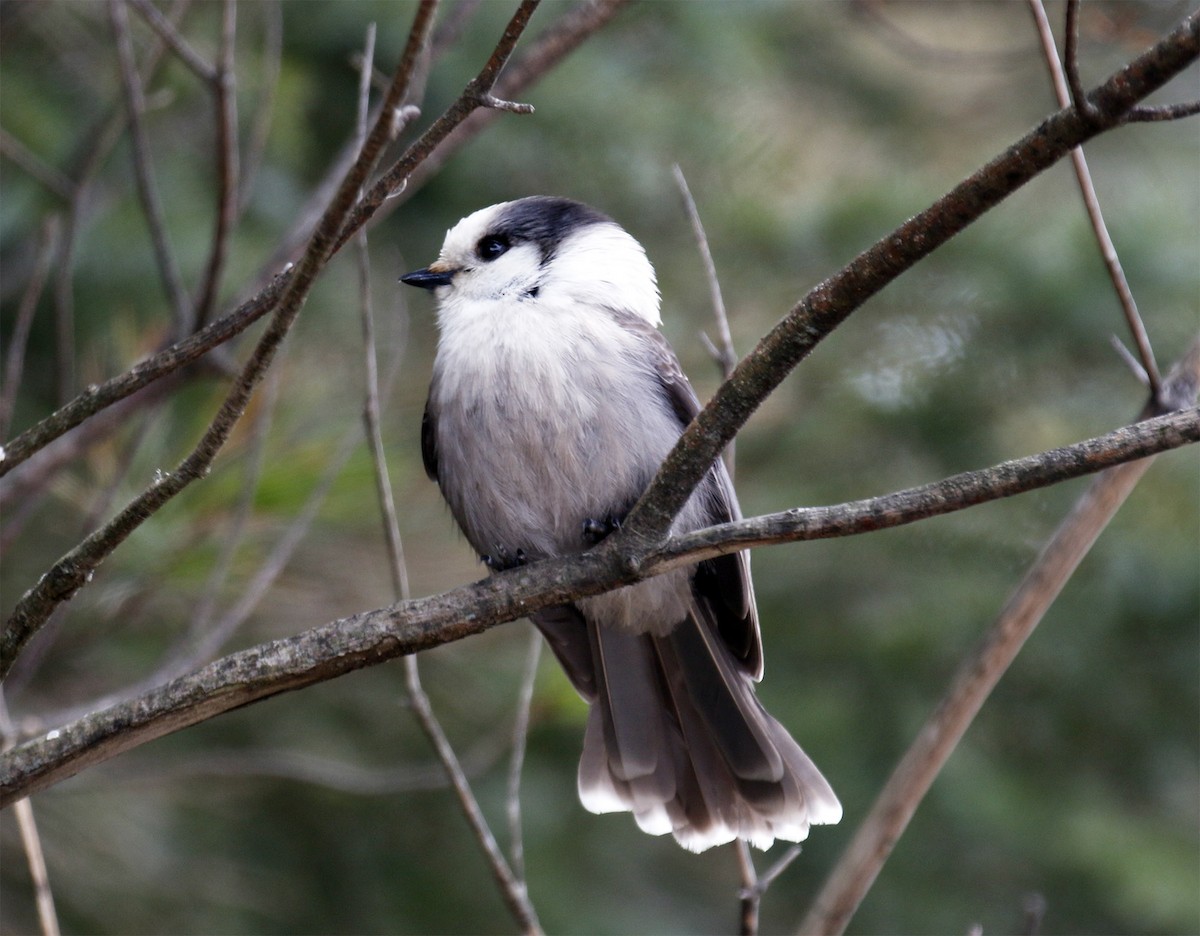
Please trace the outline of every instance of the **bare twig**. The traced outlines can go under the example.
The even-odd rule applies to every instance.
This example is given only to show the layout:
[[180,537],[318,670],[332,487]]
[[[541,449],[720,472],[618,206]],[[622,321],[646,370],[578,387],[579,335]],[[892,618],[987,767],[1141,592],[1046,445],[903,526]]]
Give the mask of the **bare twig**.
[[50,259],[55,247],[60,226],[58,216],[50,216],[43,224],[40,230],[30,277],[19,303],[13,330],[9,336],[2,389],[0,393],[0,439],[6,435],[14,412],[16,397],[21,381],[28,338],[34,315],[46,284],[49,271]]
[[1099,119],[1099,115],[1094,106],[1088,99],[1080,78],[1078,66],[1078,28],[1079,0],[1067,0],[1064,46],[1065,70],[1065,79],[1070,92],[1070,104],[1076,108],[1086,120]]
[[[34,892],[38,918],[43,936],[59,936],[59,928],[52,889],[31,802],[26,798],[13,806]],[[8,711],[3,689],[0,688],[0,751],[8,751],[16,741],[16,733]]]
[[[1092,228],[1127,324],[1137,348],[1150,392],[1156,396],[1161,391],[1161,379],[1146,330],[1112,240],[1108,231],[1082,148],[1076,147],[1070,154],[1074,170]],[[1058,57],[1050,25],[1041,0],[1028,0],[1037,27],[1045,59],[1050,71],[1059,106],[1070,106],[1072,93]],[[1076,6],[1072,4],[1068,6],[1068,19]],[[1068,35],[1073,31],[1069,24]]]
[[1200,57],[1200,10],[1191,13],[1149,50],[1117,71],[1089,95],[1101,118],[1086,121],[1075,108],[1059,111],[1006,151],[808,293],[739,363],[732,377],[723,383],[677,442],[643,496],[628,515],[622,529],[595,548],[620,553],[633,540],[660,540],[705,473],[757,407],[812,349],[870,297],[1070,151],[1107,128],[1118,126],[1131,107]]
[[444,113],[433,124],[366,192],[344,227],[335,245],[335,251],[358,231],[376,212],[385,201],[402,191],[414,169],[428,158],[429,154],[460,124],[475,110],[481,107],[531,114],[532,107],[504,100],[492,93],[499,76],[514,50],[540,0],[522,0],[504,31],[500,40],[480,72],[470,81],[457,101]]
[[189,331],[205,325],[216,303],[229,246],[229,241],[239,208],[239,160],[234,59],[236,31],[236,6],[233,0],[224,0],[219,62],[210,82],[215,113],[215,157],[217,201],[210,253],[199,292],[190,316]]
[[179,31],[176,24],[163,15],[149,0],[127,0],[137,12],[188,69],[192,71],[204,84],[212,84],[219,80],[219,67],[210,63],[191,46]]
[[744,839],[736,839],[733,844],[738,861],[741,886],[739,893],[740,908],[739,925],[739,936],[756,936],[759,930],[760,897],[757,893],[758,878],[749,844]]
[[[89,386],[77,397],[5,445],[5,459],[0,462],[0,479],[12,471],[36,453],[91,417],[137,393],[151,384],[179,371],[216,347],[228,341],[274,310],[292,278],[291,268],[272,280],[270,285],[232,312],[195,333],[136,364],[128,371],[101,384]],[[58,270],[64,269],[61,251]]]
[[1194,101],[1153,106],[1141,106],[1133,108],[1126,116],[1126,123],[1168,121],[1186,118],[1200,114],[1200,100]]
[[[433,710],[431,703],[421,684],[416,655],[404,659],[406,685],[412,708],[419,724],[431,743],[510,911],[525,933],[541,931],[524,883],[510,868],[498,846],[454,750]],[[370,272],[366,228],[360,228],[355,237],[358,261],[365,384],[364,419],[376,484],[395,595],[398,601],[407,601],[410,596],[408,576],[380,428],[380,413],[376,347],[370,297]],[[361,73],[359,121],[361,130],[365,125],[374,49],[375,31],[372,23],[368,31]]]
[[132,156],[138,193],[149,230],[159,273],[175,324],[176,333],[181,336],[188,330],[188,303],[169,238],[155,180],[150,148],[142,122],[145,105],[144,91],[134,56],[125,0],[113,0],[109,8],[116,44],[122,84],[127,103]]
[[20,599],[0,639],[0,679],[8,671],[20,650],[57,604],[70,598],[90,580],[98,564],[150,516],[193,481],[207,474],[213,460],[224,444],[301,309],[316,276],[331,256],[334,238],[351,210],[358,191],[394,132],[398,108],[417,58],[426,41],[434,5],[426,1],[419,6],[409,42],[385,100],[385,105],[354,166],[328,208],[282,296],[271,322],[197,447],[171,473],[165,474],[129,504],[115,519],[63,557]]
[[48,164],[30,150],[19,140],[6,131],[0,128],[0,154],[7,158],[33,178],[40,182],[45,188],[67,203],[74,197],[75,186],[71,179],[52,166]]
[[1200,441],[1200,409],[1193,407],[1131,425],[1086,442],[906,491],[837,508],[798,509],[771,517],[769,538],[753,519],[689,535],[690,552],[672,548],[671,542],[654,552],[613,557],[598,548],[576,556],[539,561],[448,592],[337,620],[292,636],[239,651],[127,702],[85,716],[26,743],[0,758],[0,807],[141,744],[253,702],[336,677],[355,670],[470,636],[544,608],[602,592],[750,545],[847,535],[897,525],[1059,482]]
[[734,348],[724,301],[719,280],[703,223],[681,167],[675,163],[673,171],[701,258],[709,288],[713,314],[719,343],[709,342],[711,351],[724,379],[728,379],[737,363],[737,356]]
[[[0,460],[0,478],[35,452],[90,417],[157,380],[176,371],[235,336],[273,310],[291,278],[290,263],[285,272],[277,274],[229,313],[201,330],[75,398],[64,395],[62,407],[6,444],[6,460]],[[540,36],[523,59],[507,70],[498,84],[502,96],[514,97],[536,82],[593,33],[607,23],[628,0],[590,0],[572,9]],[[493,110],[477,109],[414,168],[411,186],[382,204],[388,209],[399,204],[444,163],[445,159],[485,127]],[[59,258],[61,306],[70,296],[69,278],[60,275],[71,264]],[[337,162],[334,182],[344,174],[350,160]],[[281,250],[281,256],[294,256],[296,243],[288,241]],[[307,235],[315,222],[296,225],[296,229]],[[319,204],[327,203],[333,188],[322,193]],[[73,235],[63,239],[73,245]],[[268,269],[279,270],[278,264]]]
[[742,883],[738,896],[740,903],[740,936],[755,936],[759,929],[759,919],[762,899],[770,886],[803,851],[799,844],[790,845],[775,863],[770,866],[760,877],[756,872],[750,847],[744,840],[739,839],[734,842],[737,854]]
[[[1098,475],[1053,535],[976,648],[961,663],[947,691],[892,774],[822,888],[801,927],[803,933],[842,933],[924,796],[992,690],[1096,540],[1154,460],[1149,458],[1110,469]],[[1175,402],[1185,392],[1194,402],[1200,382],[1200,339],[1168,379],[1164,397]]]
[[428,698],[421,687],[415,656],[405,656],[404,661],[409,693],[414,712],[442,762],[476,838],[484,849],[492,871],[510,911],[525,933],[542,933],[534,908],[528,898],[526,885],[513,874],[493,836],[471,791],[467,779],[449,742],[433,714]]
[[[734,348],[719,280],[703,223],[681,167],[675,163],[673,171],[702,261],[710,291],[710,298],[719,344],[713,342],[706,333],[701,332],[702,341],[719,368],[722,379],[728,380],[737,362],[737,356]],[[736,440],[732,440],[726,448],[724,455],[728,473],[734,478],[736,461]]]
[[262,10],[265,23],[262,56],[262,74],[256,99],[256,105],[240,174],[239,210],[245,209],[253,192],[253,184],[265,150],[281,72],[283,31],[282,26],[282,14],[280,2],[258,3],[255,10]]
[[512,750],[509,768],[506,800],[510,842],[510,862],[516,876],[521,880],[525,880],[524,846],[520,789],[524,761],[527,745],[534,688],[543,642],[540,632],[531,627],[529,645],[524,674],[522,679],[512,733]]
[[[501,97],[511,99],[518,98],[587,39],[610,22],[630,0],[585,0],[564,14],[530,43],[524,55],[505,69],[496,84],[496,93]],[[499,111],[480,107],[470,114],[452,131],[443,144],[413,171],[406,191],[385,202],[375,219],[379,220],[416,191],[430,178],[434,176],[454,153],[481,132],[500,115]]]

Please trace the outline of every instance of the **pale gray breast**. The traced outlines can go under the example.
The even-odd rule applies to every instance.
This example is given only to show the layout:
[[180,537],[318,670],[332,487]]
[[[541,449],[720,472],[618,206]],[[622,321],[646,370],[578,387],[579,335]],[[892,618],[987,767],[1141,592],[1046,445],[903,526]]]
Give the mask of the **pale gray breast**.
[[608,341],[562,339],[562,345],[549,355],[546,340],[503,342],[496,346],[487,372],[468,377],[448,372],[440,354],[431,395],[437,422],[439,482],[457,520],[477,552],[488,555],[502,547],[513,553],[520,548],[530,558],[581,551],[586,545],[580,532],[585,518],[604,520],[610,513],[620,517],[640,494],[681,431],[648,357],[635,339],[620,334]]

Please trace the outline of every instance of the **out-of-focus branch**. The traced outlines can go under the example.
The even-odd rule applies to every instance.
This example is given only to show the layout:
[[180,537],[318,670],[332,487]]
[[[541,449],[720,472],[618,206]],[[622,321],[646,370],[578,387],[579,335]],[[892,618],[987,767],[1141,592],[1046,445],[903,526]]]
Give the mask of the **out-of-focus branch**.
[[154,174],[150,147],[143,127],[142,116],[146,109],[144,90],[135,60],[125,0],[113,0],[109,8],[116,43],[122,86],[126,97],[134,172],[139,197],[149,230],[159,272],[176,327],[176,334],[185,334],[189,317],[188,302],[167,230]]
[[189,331],[201,326],[209,319],[216,302],[229,248],[229,241],[239,210],[239,151],[237,131],[236,88],[234,57],[236,31],[236,5],[233,0],[225,0],[223,8],[220,56],[210,84],[215,112],[215,135],[214,140],[217,200],[213,233],[209,258],[189,322]]
[[30,278],[20,300],[12,333],[8,336],[8,349],[5,359],[5,369],[2,388],[0,392],[0,439],[7,433],[15,406],[16,397],[22,377],[28,338],[34,315],[47,281],[51,256],[54,250],[60,226],[58,216],[50,216],[42,225],[38,239]]
[[532,107],[502,99],[493,93],[500,73],[504,69],[540,0],[522,0],[504,31],[500,40],[482,69],[468,84],[456,102],[433,123],[365,193],[345,225],[334,247],[338,249],[368,221],[385,201],[403,190],[415,168],[426,160],[442,141],[473,112],[482,107],[525,114],[532,113]]
[[1117,71],[1087,96],[1099,118],[1086,121],[1075,107],[1059,111],[1000,155],[809,292],[740,362],[731,378],[721,385],[669,454],[663,466],[621,528],[596,548],[620,552],[630,539],[657,540],[665,536],[675,516],[719,454],[765,398],[812,349],[869,298],[1070,151],[1104,130],[1120,125],[1130,109],[1200,57],[1200,11],[1194,11],[1144,53]]
[[22,142],[3,129],[0,129],[0,155],[7,158],[33,178],[37,180],[48,190],[66,202],[70,201],[74,194],[75,185],[70,179],[53,166],[49,165],[25,146]]
[[[540,927],[525,884],[512,870],[499,848],[458,757],[433,709],[432,704],[421,683],[417,656],[411,655],[404,659],[406,686],[412,710],[422,730],[431,743],[508,908],[525,933],[540,933]],[[408,574],[381,434],[377,352],[370,291],[369,255],[366,228],[360,228],[355,237],[358,267],[364,366],[364,422],[382,520],[394,593],[397,601],[407,601],[410,595]],[[365,127],[373,58],[375,34],[373,23],[368,31],[360,81],[359,132]]]
[[107,524],[58,561],[19,601],[0,638],[0,679],[6,674],[23,646],[59,604],[72,596],[90,580],[97,566],[143,522],[193,481],[204,476],[232,431],[300,311],[316,276],[331,256],[335,237],[351,210],[359,190],[398,127],[399,107],[418,56],[426,44],[435,3],[426,1],[419,6],[406,50],[398,67],[379,118],[365,142],[358,159],[332,201],[287,286],[270,323],[199,443],[174,471],[161,477]]
[[[291,277],[291,263],[286,268],[229,313],[199,331],[144,360],[126,372],[90,388],[5,444],[0,462],[0,478],[49,443],[97,413],[159,379],[178,370],[244,331],[273,309]],[[628,0],[589,0],[565,14],[532,45],[528,54],[504,73],[497,85],[499,94],[511,98],[535,83],[587,38],[607,23]],[[493,110],[476,110],[414,169],[410,187],[383,203],[384,210],[398,204],[441,166],[445,159],[484,127]],[[69,258],[60,258],[60,298],[69,298],[69,277],[61,278],[61,270],[69,267]],[[294,256],[296,243],[285,244],[281,256]],[[349,160],[339,165],[335,180],[343,176]],[[296,225],[301,232],[311,231],[314,222]],[[66,243],[73,243],[73,225],[69,223]],[[324,205],[332,191],[332,185],[319,201]]]
[[[932,783],[995,686],[1098,537],[1154,460],[1148,458],[1109,469],[1097,476],[1052,537],[977,646],[960,665],[946,693],[894,771],[823,886],[800,930],[807,934],[842,934]],[[1168,378],[1160,398],[1176,405],[1194,402],[1200,385],[1200,339]],[[1161,401],[1152,399],[1150,407],[1156,408]]]
[[[37,828],[31,801],[25,798],[13,806],[35,896],[35,903],[43,936],[59,936],[59,928],[53,895],[40,837]],[[3,689],[0,687],[0,751],[10,750],[16,739],[16,732],[9,715]]]
[[544,608],[609,590],[704,559],[756,545],[848,535],[898,525],[1045,486],[1200,441],[1200,409],[1193,407],[1131,425],[1088,441],[906,491],[838,507],[799,509],[689,534],[651,553],[615,555],[598,547],[580,555],[536,562],[442,594],[359,614],[232,654],[131,700],[81,718],[22,745],[0,758],[0,807],[151,740],[256,701],[333,678],[361,668],[461,639]]
[[204,83],[209,84],[216,82],[219,76],[219,68],[211,64],[191,46],[179,31],[176,24],[163,15],[150,0],[127,0],[137,12],[179,59],[186,66]]

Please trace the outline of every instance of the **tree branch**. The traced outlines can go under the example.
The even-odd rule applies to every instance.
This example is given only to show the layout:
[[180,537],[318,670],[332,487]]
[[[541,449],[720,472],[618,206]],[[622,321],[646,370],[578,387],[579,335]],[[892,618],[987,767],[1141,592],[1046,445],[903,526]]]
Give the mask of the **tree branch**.
[[663,538],[673,519],[715,459],[759,405],[811,350],[869,298],[1081,143],[1123,122],[1125,114],[1140,100],[1165,84],[1200,55],[1200,10],[1190,14],[1150,49],[1120,69],[1087,96],[1099,118],[1086,121],[1076,108],[1062,109],[929,207],[858,256],[850,264],[809,292],[746,356],[680,438],[657,475],[620,530],[599,547],[617,552],[631,539],[656,540]]
[[[90,388],[0,448],[0,479],[49,443],[93,415],[140,390],[144,386],[182,368],[247,329],[274,308],[291,278],[291,266],[227,315],[185,339],[144,360],[125,373]],[[590,35],[609,21],[628,0],[598,0],[582,4],[564,15],[532,45],[528,55],[504,74],[497,87],[502,95],[512,96],[530,87]],[[415,167],[412,190],[441,166],[447,156],[475,135],[498,110],[476,109]],[[393,198],[382,205],[387,207],[397,204],[401,199]],[[294,254],[294,245],[284,250],[284,257]]]
[[[1145,326],[1137,306],[1114,244],[1108,231],[1083,150],[1077,147],[1070,152],[1072,164],[1084,203],[1101,255],[1140,357],[1140,366],[1152,396],[1157,397],[1161,391],[1161,378]],[[1048,66],[1059,106],[1066,107],[1072,103],[1072,93],[1057,54],[1052,32],[1041,0],[1029,0],[1043,50],[1043,56]]]
[[[1098,475],[1066,517],[974,650],[961,663],[943,699],[925,723],[892,774],[816,898],[800,929],[802,933],[842,934],[930,786],[1005,671],[1101,533],[1154,460],[1149,458],[1112,468]],[[1200,339],[1166,380],[1161,397],[1194,401],[1200,382]],[[1195,407],[1191,408],[1192,419],[1200,424]],[[1148,410],[1158,406],[1160,401],[1152,398]]]
[[138,697],[84,717],[0,755],[0,807],[52,785],[84,769],[157,738],[253,702],[333,678],[358,669],[470,636],[549,606],[607,591],[702,559],[753,545],[840,536],[898,525],[1059,482],[1200,441],[1200,409],[1193,407],[1140,422],[1077,444],[906,491],[838,507],[799,509],[764,518],[773,535],[754,528],[757,518],[687,535],[650,553],[621,555],[599,547],[580,555],[536,562],[445,593],[339,619],[296,635],[239,651]]
[[427,0],[419,6],[409,40],[378,119],[355,162],[326,211],[279,302],[271,322],[199,443],[174,471],[159,478],[104,527],[92,534],[55,564],[18,602],[0,638],[0,679],[8,672],[18,653],[56,607],[89,581],[98,565],[140,525],[191,482],[207,474],[212,463],[244,411],[252,393],[266,371],[300,311],[316,276],[331,256],[333,241],[357,198],[358,192],[394,132],[400,105],[419,54],[428,37],[435,3]]

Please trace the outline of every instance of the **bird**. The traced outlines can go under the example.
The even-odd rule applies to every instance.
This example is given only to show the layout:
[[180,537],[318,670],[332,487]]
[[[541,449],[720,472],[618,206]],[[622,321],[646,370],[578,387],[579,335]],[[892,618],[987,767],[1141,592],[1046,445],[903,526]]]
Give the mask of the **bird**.
[[[435,295],[438,341],[421,429],[421,457],[466,539],[491,572],[587,550],[618,529],[701,404],[662,332],[656,273],[642,245],[609,216],[579,201],[555,196],[530,196],[476,210],[449,229],[436,261],[399,279]],[[762,641],[747,551],[699,562],[613,591],[531,614],[575,689],[589,705],[577,777],[582,806],[594,813],[629,811],[645,833],[671,834],[682,847],[697,852],[739,839],[766,850],[777,840],[802,841],[812,825],[838,823],[843,810],[829,783],[784,727],[764,709],[753,688],[763,675]],[[673,522],[671,533],[684,533],[741,518],[739,506],[726,466],[718,458]]]

